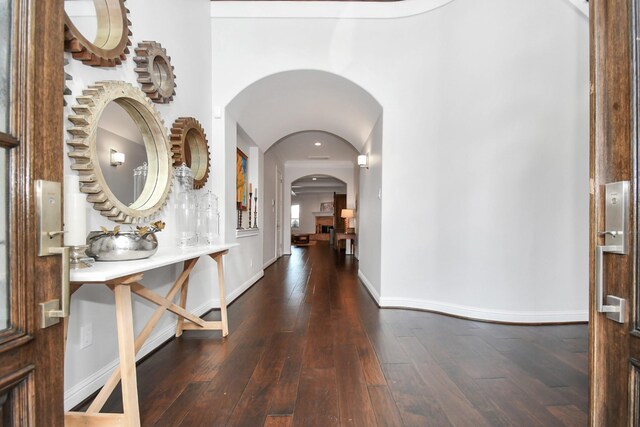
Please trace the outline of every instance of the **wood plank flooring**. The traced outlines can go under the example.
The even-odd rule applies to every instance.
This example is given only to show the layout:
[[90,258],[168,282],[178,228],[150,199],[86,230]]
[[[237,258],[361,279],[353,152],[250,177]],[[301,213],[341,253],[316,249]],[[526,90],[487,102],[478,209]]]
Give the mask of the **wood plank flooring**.
[[[146,426],[401,426],[586,426],[588,406],[587,353],[587,326],[509,326],[470,321],[426,312],[378,308],[357,279],[357,261],[350,256],[336,254],[324,241],[314,246],[292,249],[292,256],[282,258],[264,272],[266,276],[229,307],[230,335],[223,341],[219,332],[188,332],[170,342],[137,367],[142,423]],[[121,411],[120,396],[116,391],[105,407],[105,412]],[[208,315],[210,321],[219,318],[219,311]]]

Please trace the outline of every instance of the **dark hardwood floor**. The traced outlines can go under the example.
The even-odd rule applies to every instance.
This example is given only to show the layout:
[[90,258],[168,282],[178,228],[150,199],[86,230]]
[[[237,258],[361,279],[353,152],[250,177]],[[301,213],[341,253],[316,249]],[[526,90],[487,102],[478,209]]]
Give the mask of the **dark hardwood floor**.
[[[378,308],[357,279],[357,262],[351,256],[339,256],[324,243],[304,248],[294,248],[291,256],[282,258],[264,272],[266,276],[229,307],[230,335],[223,341],[219,332],[185,332],[183,336],[168,343],[137,368],[142,425],[176,426],[330,426],[335,425],[380,426],[586,426],[588,406],[587,353],[587,326],[509,326],[470,321],[426,312]],[[119,394],[114,393],[104,410],[120,411]],[[214,320],[220,312],[213,312],[208,317]]]

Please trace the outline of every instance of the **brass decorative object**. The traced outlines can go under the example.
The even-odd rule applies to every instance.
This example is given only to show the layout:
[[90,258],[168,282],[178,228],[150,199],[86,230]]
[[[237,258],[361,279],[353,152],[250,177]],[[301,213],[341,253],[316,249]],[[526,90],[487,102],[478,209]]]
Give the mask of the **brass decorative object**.
[[71,52],[74,59],[81,60],[86,66],[113,67],[122,63],[129,51],[131,32],[129,28],[131,24],[126,15],[130,12],[124,5],[125,0],[94,0],[97,22],[96,39],[92,42],[86,39],[65,13],[65,51]]
[[[87,199],[101,214],[118,223],[137,223],[147,220],[165,205],[172,183],[172,160],[170,146],[163,121],[150,100],[141,90],[125,82],[115,81],[102,81],[90,86],[83,91],[83,95],[77,97],[78,104],[71,107],[75,113],[67,118],[75,125],[67,129],[72,138],[66,142],[72,149],[68,154],[73,161],[71,168],[80,174],[81,192],[87,194]],[[132,120],[137,124],[146,148],[148,160],[148,176],[141,194],[135,202],[128,206],[121,202],[110,189],[99,166],[96,141],[98,124],[100,118],[107,105],[113,101],[128,112]]]
[[190,168],[194,176],[194,188],[198,189],[203,187],[208,179],[210,167],[210,162],[208,142],[204,130],[199,122],[194,117],[180,117],[172,125],[170,138],[174,162],[174,165],[180,165],[184,163]]
[[136,56],[133,58],[137,65],[135,71],[139,76],[137,80],[141,85],[143,91],[156,103],[168,103],[172,101],[175,94],[175,86],[176,88],[174,68],[171,64],[171,59],[166,53],[166,49],[162,48],[161,44],[154,41],[142,41],[135,49]]
[[257,217],[258,217],[257,212],[257,197],[258,199],[257,192],[257,188],[255,189],[254,204],[254,223],[253,228],[258,228]]

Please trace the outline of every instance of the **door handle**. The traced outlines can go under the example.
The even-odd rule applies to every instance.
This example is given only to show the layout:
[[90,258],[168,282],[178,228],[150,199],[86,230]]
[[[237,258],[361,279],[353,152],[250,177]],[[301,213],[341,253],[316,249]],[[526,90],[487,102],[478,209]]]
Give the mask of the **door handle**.
[[60,319],[68,317],[70,310],[70,247],[54,247],[49,249],[49,254],[60,254],[62,259],[61,284],[61,296],[60,300],[56,299],[45,302],[40,304],[41,322],[41,328],[45,328],[53,325],[59,323]]
[[62,225],[61,186],[59,182],[35,180],[36,212],[38,222],[38,256],[62,255],[61,285],[61,298],[47,301],[39,304],[40,308],[40,322],[42,329],[59,323],[61,318],[69,317],[70,289],[70,248],[62,246]]
[[629,211],[629,180],[605,184],[605,231],[597,234],[604,236],[605,244],[596,246],[595,261],[595,286],[596,312],[605,313],[608,318],[619,323],[624,323],[626,316],[626,300],[616,296],[606,294],[604,288],[604,253],[628,255],[628,244],[627,240]]
[[595,286],[596,311],[602,313],[606,313],[606,317],[619,323],[624,323],[625,319],[626,305],[626,300],[609,294],[606,298],[607,300],[605,305],[604,300],[604,275],[603,260],[605,252],[616,253],[621,247],[612,245],[610,246],[596,246],[596,250],[595,271],[596,269]]

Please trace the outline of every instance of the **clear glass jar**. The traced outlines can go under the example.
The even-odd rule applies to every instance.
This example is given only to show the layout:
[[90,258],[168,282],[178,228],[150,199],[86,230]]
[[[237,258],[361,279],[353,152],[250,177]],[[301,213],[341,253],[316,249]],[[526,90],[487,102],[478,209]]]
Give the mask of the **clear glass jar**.
[[211,245],[219,243],[220,238],[219,229],[218,197],[209,190],[206,194],[201,197],[199,201],[199,214],[198,237],[198,243],[201,245]]
[[146,162],[144,162],[143,165],[134,168],[133,172],[134,178],[134,185],[133,189],[134,193],[133,198],[134,204],[138,199],[143,191],[146,181],[148,173],[148,166]]
[[190,169],[184,163],[174,170],[175,212],[176,244],[181,247],[193,246],[197,244],[197,223],[198,219],[197,200],[193,187],[193,174]]

